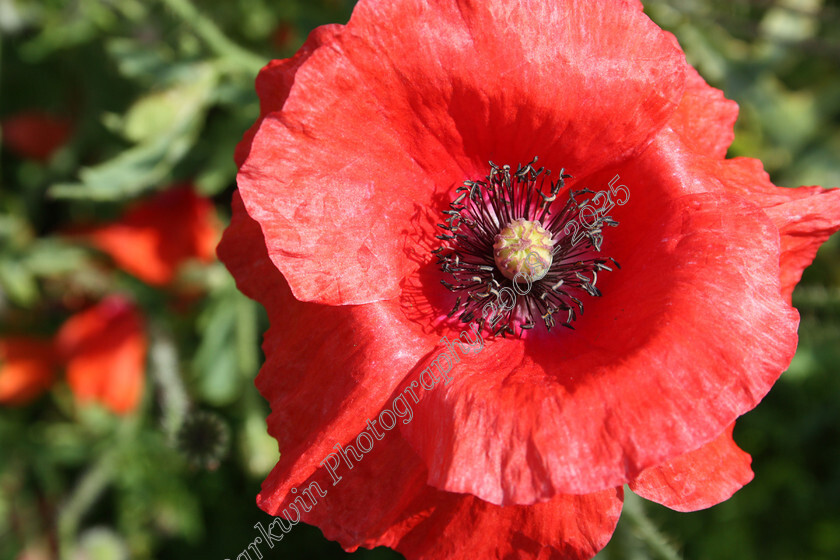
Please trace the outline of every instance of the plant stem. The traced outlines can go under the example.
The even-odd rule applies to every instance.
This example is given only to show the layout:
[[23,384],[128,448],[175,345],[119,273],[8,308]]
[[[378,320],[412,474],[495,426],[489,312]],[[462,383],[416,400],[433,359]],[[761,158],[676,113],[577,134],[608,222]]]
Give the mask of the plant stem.
[[116,453],[112,450],[104,453],[85,473],[68,499],[60,509],[57,519],[61,558],[71,558],[77,531],[84,513],[95,503],[110,481],[113,470]]
[[646,516],[642,499],[626,489],[624,507],[622,513],[622,520],[627,523],[636,535],[647,547],[652,557],[661,560],[681,560],[681,556],[673,547],[666,536],[662,534],[656,525]]
[[162,413],[163,430],[170,442],[174,443],[178,430],[181,426],[190,406],[190,401],[180,375],[176,348],[169,332],[163,325],[157,323],[152,326],[150,352],[151,371],[153,378],[160,388],[160,405]]

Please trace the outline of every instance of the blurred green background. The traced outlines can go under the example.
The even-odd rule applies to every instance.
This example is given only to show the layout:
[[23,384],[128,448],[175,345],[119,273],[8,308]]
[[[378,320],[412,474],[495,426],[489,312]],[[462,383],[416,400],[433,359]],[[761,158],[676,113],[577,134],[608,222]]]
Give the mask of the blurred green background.
[[[15,335],[50,337],[79,306],[115,293],[128,294],[144,315],[149,334],[145,391],[135,413],[123,416],[97,406],[78,406],[62,378],[26,406],[0,406],[0,560],[24,558],[235,558],[257,535],[253,524],[272,520],[254,505],[260,483],[277,459],[276,443],[264,433],[268,406],[253,387],[266,320],[261,308],[240,295],[219,262],[192,263],[167,287],[150,285],[116,266],[105,266],[102,252],[78,242],[70,233],[79,225],[119,223],[127,206],[184,182],[213,204],[224,223],[235,178],[232,149],[259,113],[252,79],[267,60],[291,56],[314,26],[348,20],[353,3],[346,0],[241,0],[236,2],[173,0],[0,0],[0,123],[36,109],[59,123],[56,143],[44,158],[16,147],[5,124],[0,169],[0,338]],[[802,315],[799,350],[790,368],[758,408],[738,421],[735,440],[752,455],[755,480],[725,503],[700,513],[680,514],[630,496],[617,533],[600,558],[840,559],[840,242],[836,235],[823,247],[793,297]],[[840,2],[823,0],[649,0],[644,3],[651,18],[678,37],[691,65],[742,108],[730,156],[760,157],[776,184],[839,186],[840,174]],[[272,558],[401,558],[386,548],[346,555],[337,544],[324,540],[317,529],[300,524],[267,557]],[[204,421],[210,413],[209,436],[184,434],[184,420]],[[196,457],[206,441],[222,446]]]

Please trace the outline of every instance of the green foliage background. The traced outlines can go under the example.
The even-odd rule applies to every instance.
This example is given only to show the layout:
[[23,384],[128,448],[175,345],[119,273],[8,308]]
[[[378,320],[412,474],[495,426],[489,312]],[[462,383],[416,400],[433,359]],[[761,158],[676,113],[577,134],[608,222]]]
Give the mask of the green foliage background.
[[[313,26],[347,20],[353,4],[345,0],[243,0],[236,2],[173,0],[0,0],[0,118],[34,107],[73,117],[75,127],[72,139],[45,164],[22,160],[5,150],[0,155],[0,334],[55,331],[62,295],[75,290],[94,295],[127,290],[139,301],[152,327],[147,390],[139,414],[123,419],[99,408],[74,408],[67,386],[61,384],[30,406],[0,409],[0,560],[18,558],[24,547],[60,552],[63,558],[235,558],[257,535],[253,524],[271,521],[253,503],[261,481],[277,459],[276,443],[264,433],[268,407],[252,384],[260,362],[260,334],[267,326],[262,310],[237,292],[231,278],[218,262],[195,270],[193,279],[207,295],[184,313],[173,314],[168,296],[127,275],[103,277],[94,253],[66,241],[57,232],[79,222],[112,219],[129,202],[181,180],[192,180],[226,217],[236,171],[232,149],[259,113],[253,78],[267,60],[291,56]],[[790,368],[758,408],[739,420],[734,437],[752,456],[756,479],[726,503],[702,512],[679,514],[630,496],[616,535],[600,558],[832,559],[840,557],[840,245],[836,235],[824,246],[793,296],[802,315],[799,350]],[[777,184],[840,186],[840,2],[825,0],[647,0],[644,5],[654,21],[676,34],[690,61],[707,80],[741,105],[731,156],[759,157]],[[231,450],[215,471],[192,467],[171,437],[184,415],[196,409],[211,411],[222,417],[231,434]],[[384,548],[347,555],[313,528],[299,525],[269,554],[269,558],[400,558]],[[723,321],[710,305],[709,321]]]

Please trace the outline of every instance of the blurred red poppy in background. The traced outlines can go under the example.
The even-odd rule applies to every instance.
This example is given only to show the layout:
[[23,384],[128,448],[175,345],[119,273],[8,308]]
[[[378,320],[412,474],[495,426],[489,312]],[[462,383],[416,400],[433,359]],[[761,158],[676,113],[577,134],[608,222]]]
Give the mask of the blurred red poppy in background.
[[143,390],[147,343],[144,322],[137,308],[129,301],[119,296],[110,296],[101,302],[72,316],[63,324],[56,337],[56,345],[66,369],[68,383],[76,397],[82,402],[96,401],[103,404],[116,413],[125,413],[133,411],[139,403]]
[[137,308],[123,297],[114,295],[83,311],[74,314],[65,321],[54,339],[41,339],[22,337],[11,337],[0,340],[0,403],[12,405],[25,405],[51,387],[59,368],[65,368],[70,388],[80,403],[96,402],[104,405],[116,413],[127,413],[136,409],[142,395],[145,373],[145,360],[147,345],[144,322]]
[[65,144],[72,131],[72,122],[67,118],[54,115],[38,110],[22,111],[5,118],[1,121],[3,143],[10,151],[22,158],[43,162],[47,161],[58,148]]
[[[56,367],[66,367],[67,380],[75,396],[82,402],[99,402],[118,414],[136,410],[142,396],[147,344],[143,314],[131,301],[120,295],[109,295],[100,302],[69,317],[51,342],[18,337],[5,339],[1,348],[5,364],[0,375],[0,402],[23,405],[52,385]],[[127,209],[119,221],[79,232],[80,236],[111,256],[116,265],[151,285],[164,286],[173,281],[182,265],[192,259],[209,262],[215,258],[214,250],[220,226],[212,201],[198,195],[191,185],[177,185]]]
[[[412,558],[589,558],[607,543],[620,514],[623,483],[641,495],[683,512],[707,507],[726,499],[752,478],[750,459],[731,439],[734,420],[757,405],[789,363],[796,349],[798,314],[790,305],[790,294],[821,243],[840,226],[840,195],[817,187],[786,189],[773,186],[756,159],[725,160],[738,108],[688,66],[674,38],[648,20],[639,1],[571,1],[539,3],[361,0],[348,24],[317,28],[294,58],[269,63],[256,79],[262,114],[237,149],[239,192],[219,252],[243,292],[265,305],[272,323],[264,342],[266,361],[256,383],[273,408],[267,424],[283,455],[258,496],[260,508],[288,518],[298,488],[317,480],[329,495],[301,517],[349,550],[385,544]],[[470,302],[470,286],[443,287],[453,276],[430,253],[441,245],[439,224],[457,208],[458,186],[485,178],[489,161],[513,166],[537,157],[558,179],[564,169],[575,177],[552,192],[530,182],[501,202],[485,191],[474,198],[486,211],[490,238],[508,226],[500,208],[515,208],[537,221],[533,200],[568,199],[570,190],[605,189],[616,174],[628,191],[627,206],[614,211],[619,228],[604,227],[603,242],[580,245],[576,257],[552,263],[550,276],[608,255],[622,268],[564,289],[539,279],[532,292],[581,298],[574,330],[543,328],[537,295],[518,296],[516,316],[540,324],[518,336],[489,338],[485,348],[453,369],[454,382],[421,391],[410,420],[384,435],[334,486],[322,467],[325,458],[350,445],[409,384],[465,327],[452,313]],[[491,244],[465,244],[454,236],[443,236],[481,276],[475,282],[511,286],[495,263]],[[558,247],[569,246],[567,223],[544,223]],[[462,220],[462,230],[479,239],[477,221]]]
[[56,359],[52,341],[43,339],[17,336],[0,339],[0,403],[16,405],[26,404],[41,394],[52,385],[55,373]]
[[221,228],[211,201],[198,195],[191,185],[176,185],[136,204],[127,210],[119,220],[90,230],[84,234],[95,246],[111,256],[118,266],[149,284],[159,286],[169,284],[174,279],[179,268],[184,262],[194,258],[204,262],[211,262],[215,257],[215,248]]

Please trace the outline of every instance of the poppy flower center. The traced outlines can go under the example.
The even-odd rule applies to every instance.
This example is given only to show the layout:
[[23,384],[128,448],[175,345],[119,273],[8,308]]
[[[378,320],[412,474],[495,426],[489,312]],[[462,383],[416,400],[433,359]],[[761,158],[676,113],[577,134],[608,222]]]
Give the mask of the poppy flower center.
[[496,235],[493,247],[496,266],[505,277],[512,280],[516,280],[517,276],[526,275],[531,281],[540,280],[548,273],[553,259],[552,248],[555,242],[551,238],[551,234],[545,230],[538,221],[531,221],[520,218],[511,222]]
[[[550,180],[551,170],[534,167],[537,157],[531,162],[513,171],[509,165],[499,166],[490,161],[490,172],[484,180],[466,181],[455,190],[458,195],[444,212],[446,223],[437,225],[445,231],[436,237],[445,243],[433,251],[442,271],[452,276],[452,281],[441,280],[442,284],[457,295],[454,306],[448,315],[466,323],[476,321],[481,329],[488,327],[496,334],[515,334],[517,324],[521,332],[535,327],[540,319],[548,331],[558,324],[573,329],[572,323],[584,311],[583,296],[601,296],[596,284],[599,272],[612,270],[608,263],[618,264],[613,258],[600,256],[604,227],[619,225],[605,212],[614,205],[608,195],[585,189],[575,191],[568,188],[568,199],[562,204],[558,199],[567,179],[573,178],[562,170],[555,180]],[[594,194],[593,199],[577,200],[585,194]]]

